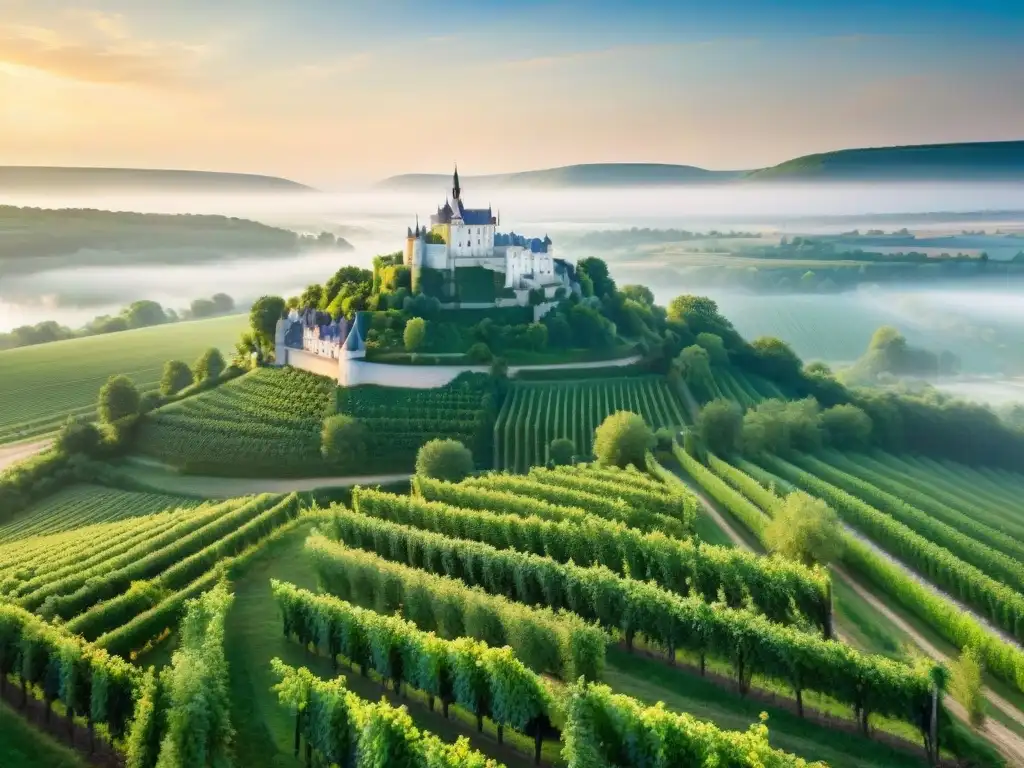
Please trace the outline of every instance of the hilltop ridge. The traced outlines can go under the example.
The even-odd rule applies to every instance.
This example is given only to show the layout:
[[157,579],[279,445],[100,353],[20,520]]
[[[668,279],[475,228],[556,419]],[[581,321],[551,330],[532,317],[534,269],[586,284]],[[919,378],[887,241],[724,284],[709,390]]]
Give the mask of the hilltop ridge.
[[311,187],[283,178],[256,174],[185,170],[84,167],[0,166],[0,192],[75,191],[85,189],[117,190],[138,189],[165,189],[171,191],[239,192],[283,192],[312,191]]

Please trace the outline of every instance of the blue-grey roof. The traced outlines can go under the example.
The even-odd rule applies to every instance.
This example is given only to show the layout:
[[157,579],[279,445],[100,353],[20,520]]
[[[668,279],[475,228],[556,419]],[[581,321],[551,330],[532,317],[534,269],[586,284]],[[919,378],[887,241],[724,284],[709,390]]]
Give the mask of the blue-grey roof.
[[551,242],[547,237],[543,240],[536,238],[527,238],[514,232],[508,234],[496,233],[494,242],[495,246],[516,246],[527,248],[534,253],[546,253]]
[[462,214],[463,222],[467,225],[488,225],[494,223],[491,211],[487,209],[463,209]]

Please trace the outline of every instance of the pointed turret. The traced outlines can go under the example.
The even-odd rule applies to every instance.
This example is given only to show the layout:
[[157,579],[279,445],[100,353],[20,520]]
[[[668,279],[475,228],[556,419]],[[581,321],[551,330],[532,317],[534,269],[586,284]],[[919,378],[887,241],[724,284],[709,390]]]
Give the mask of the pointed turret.
[[454,170],[453,179],[453,186],[452,191],[454,199],[457,201],[460,199],[461,190],[458,172],[456,163]]

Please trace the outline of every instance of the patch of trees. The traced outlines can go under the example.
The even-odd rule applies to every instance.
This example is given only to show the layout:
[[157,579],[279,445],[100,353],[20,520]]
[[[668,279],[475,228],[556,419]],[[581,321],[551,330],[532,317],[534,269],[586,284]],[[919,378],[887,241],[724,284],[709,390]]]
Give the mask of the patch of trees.
[[199,319],[232,313],[235,308],[234,300],[228,294],[218,293],[208,299],[202,298],[193,300],[189,308],[178,311],[164,307],[156,301],[140,300],[128,305],[117,315],[99,315],[80,329],[74,330],[53,321],[43,321],[34,325],[19,326],[8,333],[0,333],[0,350],[33,345],[75,338],[106,334],[164,324],[184,320]]
[[874,383],[883,378],[904,376],[919,377],[933,377],[959,374],[961,360],[948,350],[937,353],[910,345],[907,340],[897,329],[890,326],[882,326],[874,333],[865,354],[850,368],[841,372],[841,378],[850,383]]

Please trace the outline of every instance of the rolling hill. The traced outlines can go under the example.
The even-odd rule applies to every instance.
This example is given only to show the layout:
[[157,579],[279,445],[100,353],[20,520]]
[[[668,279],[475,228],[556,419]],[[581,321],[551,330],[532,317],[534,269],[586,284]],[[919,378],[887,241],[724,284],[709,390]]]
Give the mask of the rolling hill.
[[68,167],[0,166],[0,192],[52,192],[88,190],[97,191],[149,190],[158,191],[227,193],[252,192],[288,192],[311,191],[310,187],[282,178],[251,174],[180,170]]
[[[746,171],[713,171],[692,166],[649,163],[598,163],[574,165],[522,172],[462,177],[476,185],[510,188],[523,187],[546,187],[550,188],[571,187],[659,186],[700,183],[716,183],[742,178]],[[450,183],[451,174],[405,174],[387,178],[378,184],[379,188],[398,191],[414,191],[443,188]]]
[[[687,165],[647,163],[610,163],[584,164],[511,173],[463,177],[477,185],[495,188],[529,188],[632,187],[745,182],[855,182],[972,181],[1024,181],[1024,141],[1006,141],[847,149],[799,157],[770,167],[747,171],[715,171]],[[445,188],[450,182],[450,174],[404,174],[390,177],[378,183],[377,188],[395,191],[419,191]]]
[[751,172],[745,178],[750,181],[1024,181],[1024,141],[1007,141],[850,149],[804,156],[767,168]]

